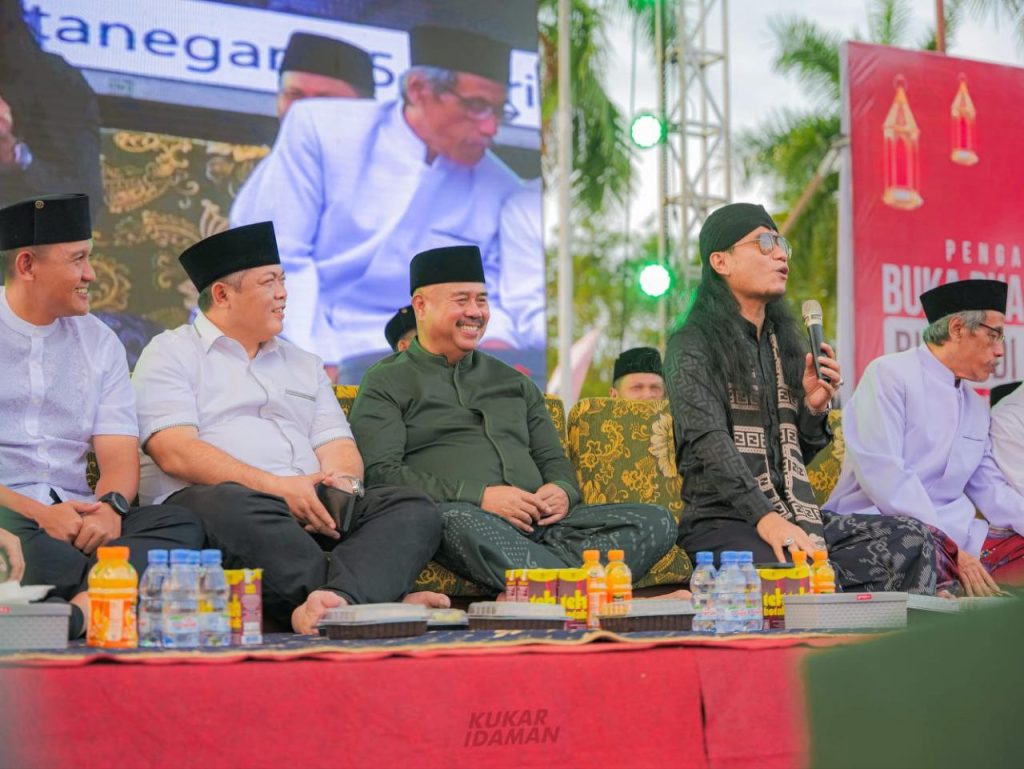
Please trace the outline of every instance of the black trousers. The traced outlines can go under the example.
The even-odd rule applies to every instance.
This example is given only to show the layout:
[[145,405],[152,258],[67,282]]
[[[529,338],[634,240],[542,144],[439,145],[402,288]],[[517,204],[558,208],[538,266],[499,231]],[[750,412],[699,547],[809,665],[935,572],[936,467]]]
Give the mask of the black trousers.
[[441,542],[442,520],[431,498],[413,489],[394,486],[372,486],[355,505],[350,531],[338,541],[310,535],[289,512],[285,500],[232,482],[213,485],[195,485],[175,493],[167,500],[192,510],[201,520],[210,546],[223,550],[225,568],[263,568],[263,612],[280,624],[290,626],[292,612],[313,590],[326,589],[337,593],[353,604],[399,601],[406,594]]
[[[856,592],[901,591],[931,595],[935,593],[936,575],[934,546],[931,534],[923,524],[909,517],[870,515],[837,515],[822,510],[825,537],[830,559],[837,571],[837,577],[844,590]],[[761,539],[754,525],[741,520],[716,518],[694,521],[677,541],[695,564],[698,551],[713,551],[717,561],[723,550],[752,551],[755,563],[769,563],[777,560],[771,547]]]
[[[26,563],[23,584],[53,584],[55,588],[52,594],[68,600],[87,589],[88,572],[97,561],[96,553],[88,557],[72,545],[49,536],[36,522],[6,508],[0,508],[0,528],[9,530],[20,539]],[[108,546],[128,546],[129,559],[140,578],[147,565],[149,550],[178,548],[199,549],[203,546],[204,536],[200,522],[189,510],[172,505],[154,505],[132,509],[122,521],[122,536],[108,543]]]

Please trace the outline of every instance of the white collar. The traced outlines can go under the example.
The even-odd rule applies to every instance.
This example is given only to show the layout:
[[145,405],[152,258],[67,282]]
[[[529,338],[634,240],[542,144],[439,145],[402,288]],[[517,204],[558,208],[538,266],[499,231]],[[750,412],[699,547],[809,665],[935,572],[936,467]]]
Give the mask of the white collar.
[[0,287],[0,319],[9,327],[16,332],[25,336],[42,338],[51,335],[59,326],[59,318],[48,325],[40,326],[25,320],[16,314],[10,306],[6,296],[5,287]]

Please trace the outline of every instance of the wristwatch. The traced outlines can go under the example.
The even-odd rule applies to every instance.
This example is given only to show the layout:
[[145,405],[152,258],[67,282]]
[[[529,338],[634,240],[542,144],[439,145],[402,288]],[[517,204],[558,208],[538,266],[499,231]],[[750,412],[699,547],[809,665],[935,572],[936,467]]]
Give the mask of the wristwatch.
[[34,160],[33,154],[27,144],[18,140],[14,146],[14,162],[22,171],[27,170]]
[[338,475],[337,478],[348,480],[351,487],[351,493],[355,496],[361,498],[365,495],[365,487],[361,479],[352,475]]
[[130,505],[123,495],[116,491],[110,491],[99,498],[97,501],[108,504],[121,518],[126,518],[130,510]]

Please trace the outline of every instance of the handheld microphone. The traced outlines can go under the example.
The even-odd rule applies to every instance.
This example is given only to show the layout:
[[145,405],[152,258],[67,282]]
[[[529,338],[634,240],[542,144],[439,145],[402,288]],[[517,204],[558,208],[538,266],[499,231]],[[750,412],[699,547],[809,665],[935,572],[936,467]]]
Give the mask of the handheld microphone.
[[807,328],[814,366],[817,377],[826,381],[831,381],[827,378],[823,378],[818,357],[825,354],[822,350],[822,345],[824,341],[822,322],[822,310],[819,302],[813,299],[802,302],[802,314],[804,322]]

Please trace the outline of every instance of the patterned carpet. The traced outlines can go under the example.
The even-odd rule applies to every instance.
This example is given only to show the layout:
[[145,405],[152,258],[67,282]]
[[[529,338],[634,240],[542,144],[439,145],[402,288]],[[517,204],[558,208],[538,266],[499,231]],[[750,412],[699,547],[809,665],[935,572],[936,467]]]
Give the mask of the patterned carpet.
[[803,633],[774,632],[723,637],[706,636],[689,632],[643,632],[620,634],[603,631],[573,631],[497,630],[493,631],[437,630],[415,637],[344,641],[282,633],[265,635],[263,645],[199,650],[142,649],[124,650],[91,649],[82,641],[72,642],[66,650],[0,652],[0,666],[17,665],[70,667],[102,662],[160,664],[227,664],[245,660],[348,659],[365,660],[395,656],[424,657],[532,651],[544,652],[561,651],[628,651],[664,646],[697,646],[719,648],[769,649],[802,645],[820,647],[842,644],[874,636],[865,634]]

